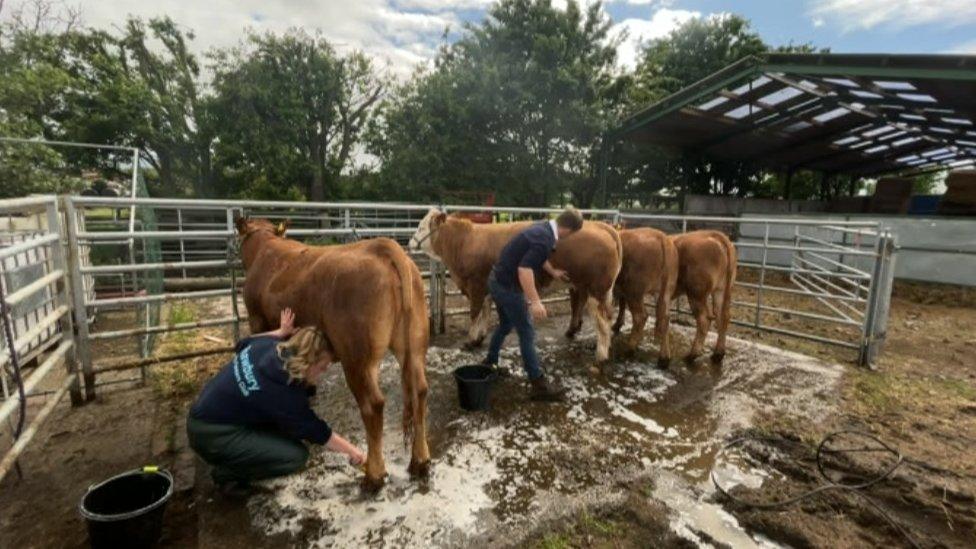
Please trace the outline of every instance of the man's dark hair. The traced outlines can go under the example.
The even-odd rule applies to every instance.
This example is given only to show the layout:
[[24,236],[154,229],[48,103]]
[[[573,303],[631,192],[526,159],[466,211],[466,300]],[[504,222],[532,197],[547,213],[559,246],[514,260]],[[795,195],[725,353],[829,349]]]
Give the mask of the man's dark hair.
[[583,218],[579,211],[572,207],[568,207],[555,219],[558,226],[563,227],[575,232],[581,229],[583,224]]

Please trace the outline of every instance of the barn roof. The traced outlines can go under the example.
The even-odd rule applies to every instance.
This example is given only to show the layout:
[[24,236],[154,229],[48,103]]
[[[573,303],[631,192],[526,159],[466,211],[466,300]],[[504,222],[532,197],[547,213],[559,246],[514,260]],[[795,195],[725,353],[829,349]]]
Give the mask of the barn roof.
[[976,55],[795,54],[769,54],[761,58],[747,57],[629,116],[610,135],[611,141],[626,140],[697,152],[719,159],[752,161],[777,169],[801,169],[866,176],[909,170],[918,171],[943,167],[959,167],[976,164]]

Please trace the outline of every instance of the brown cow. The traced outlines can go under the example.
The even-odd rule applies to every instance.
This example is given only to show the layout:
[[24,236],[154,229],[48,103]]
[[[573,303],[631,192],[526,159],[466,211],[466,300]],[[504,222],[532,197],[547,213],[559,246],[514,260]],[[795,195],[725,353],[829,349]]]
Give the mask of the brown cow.
[[631,311],[633,322],[627,343],[631,350],[636,349],[641,341],[647,316],[644,303],[645,295],[656,294],[656,318],[654,334],[660,349],[658,367],[666,367],[670,360],[671,354],[669,329],[670,301],[675,292],[678,275],[678,253],[673,242],[664,232],[651,228],[638,228],[619,231],[623,247],[623,265],[614,287],[614,292],[619,304],[619,312],[612,332],[619,333],[625,318],[625,307]]
[[342,365],[347,383],[358,403],[367,434],[368,447],[364,486],[375,489],[382,485],[386,473],[382,450],[384,396],[379,387],[379,363],[389,348],[401,366],[404,397],[403,427],[406,442],[412,435],[412,456],[408,471],[414,475],[426,475],[430,458],[426,437],[427,389],[425,370],[429,333],[426,303],[421,273],[396,241],[382,238],[335,246],[311,246],[283,237],[284,226],[276,227],[266,219],[237,219],[241,253],[246,274],[244,298],[252,334],[275,328],[281,310],[289,306],[296,314],[296,325],[315,325],[325,333]]
[[[479,224],[432,208],[420,223],[410,242],[411,248],[421,250],[446,265],[454,282],[469,301],[471,308],[468,347],[479,346],[487,333],[490,309],[486,305],[489,274],[501,251],[511,238],[529,226],[531,222]],[[611,304],[610,299],[614,281],[620,268],[622,252],[619,236],[611,226],[601,222],[585,222],[582,229],[560,241],[549,260],[555,267],[566,270],[572,281],[571,296],[573,315],[567,337],[573,337],[581,325],[583,304],[588,303],[598,332],[597,360],[605,360],[609,357]],[[549,283],[544,272],[540,284]]]
[[679,257],[678,281],[675,296],[686,295],[696,322],[696,335],[686,360],[692,361],[702,353],[703,344],[713,318],[717,318],[717,340],[712,357],[713,362],[720,363],[726,352],[726,336],[731,317],[731,303],[737,265],[737,255],[735,247],[726,235],[717,231],[702,230],[671,236]]

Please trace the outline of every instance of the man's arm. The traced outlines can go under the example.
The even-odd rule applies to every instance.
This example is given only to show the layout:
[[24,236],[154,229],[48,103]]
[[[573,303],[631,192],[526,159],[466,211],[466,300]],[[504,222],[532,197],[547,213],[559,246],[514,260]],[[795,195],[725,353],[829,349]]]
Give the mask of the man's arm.
[[567,272],[565,270],[559,269],[553,266],[548,259],[543,265],[544,270],[551,276],[555,279],[560,280],[564,282],[571,282]]
[[533,269],[526,267],[518,267],[518,278],[524,294],[529,304],[530,311],[535,319],[542,319],[546,318],[547,314],[536,289],[535,278]]

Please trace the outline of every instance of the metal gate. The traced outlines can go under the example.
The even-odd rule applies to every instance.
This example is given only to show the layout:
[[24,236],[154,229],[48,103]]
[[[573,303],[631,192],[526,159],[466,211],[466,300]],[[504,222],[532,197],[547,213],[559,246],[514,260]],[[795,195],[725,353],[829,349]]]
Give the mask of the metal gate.
[[[79,257],[66,258],[63,243],[63,229],[56,196],[0,200],[0,330],[0,384],[4,397],[0,405],[0,421],[8,427],[9,439],[3,441],[6,451],[0,461],[0,480],[15,466],[18,458],[65,394],[70,393],[74,403],[81,403],[81,392],[74,359],[75,348],[72,321],[72,301],[68,288],[68,262],[78,262]],[[39,402],[30,408],[33,413],[27,414],[30,402]]]

